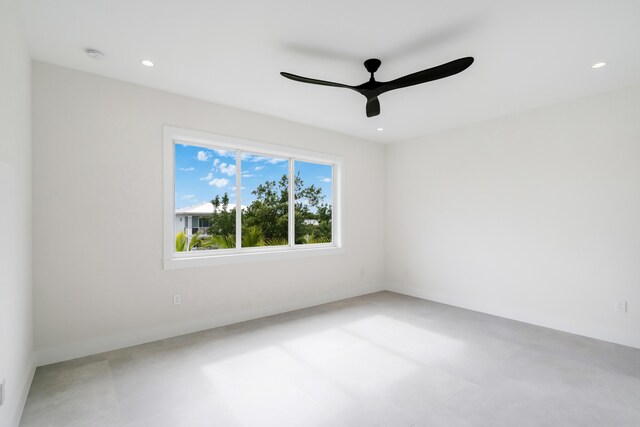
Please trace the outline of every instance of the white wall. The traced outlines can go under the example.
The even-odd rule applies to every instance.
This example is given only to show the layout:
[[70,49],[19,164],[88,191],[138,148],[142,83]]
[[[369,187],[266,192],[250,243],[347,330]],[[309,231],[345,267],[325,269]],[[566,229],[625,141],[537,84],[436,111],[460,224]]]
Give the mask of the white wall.
[[[371,202],[384,207],[384,146],[284,121],[38,62],[33,64],[34,214],[34,286],[35,342],[39,363],[47,363],[223,324],[307,306],[381,289],[384,265],[384,209],[370,209]],[[164,124],[335,154],[345,157],[345,225],[346,254],[292,260],[165,271],[162,267],[162,128]],[[182,294],[182,306],[172,306],[172,294]]]
[[[404,293],[589,336],[640,347],[640,262],[640,121],[640,87],[595,96],[384,147],[374,143],[38,62],[33,67],[34,115],[34,273],[35,337],[39,363],[43,364],[387,288]],[[345,224],[346,254],[333,256],[169,271],[162,270],[162,128],[165,124],[336,154],[346,157]],[[615,299],[629,301],[628,314],[614,312]],[[173,307],[172,294],[182,293],[183,305]],[[389,206],[385,228],[385,212],[369,206]],[[145,226],[131,218],[146,218]]]
[[17,425],[33,371],[33,359],[31,255],[31,149],[30,122],[31,118],[30,61],[15,2],[11,0],[0,0],[0,136],[0,227],[2,239],[0,246],[0,382],[6,379],[6,401],[0,408],[0,426]]
[[[640,348],[640,87],[632,87],[474,125],[394,145],[388,147],[388,194],[387,263],[389,280],[394,290],[433,300]],[[621,314],[613,310],[615,299],[628,300],[629,313]]]

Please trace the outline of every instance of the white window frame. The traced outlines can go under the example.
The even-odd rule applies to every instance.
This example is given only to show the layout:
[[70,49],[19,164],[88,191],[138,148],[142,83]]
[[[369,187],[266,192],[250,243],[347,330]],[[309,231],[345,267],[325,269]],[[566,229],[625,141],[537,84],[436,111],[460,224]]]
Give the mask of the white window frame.
[[[163,126],[163,133],[163,263],[165,269],[206,266],[243,262],[265,261],[310,256],[339,254],[344,252],[344,243],[342,225],[342,185],[344,170],[344,159],[339,156],[226,136],[168,126]],[[226,149],[236,151],[236,206],[242,206],[241,193],[242,153],[255,154],[289,159],[289,246],[255,247],[241,248],[239,242],[241,238],[241,212],[237,208],[236,225],[236,248],[205,251],[176,252],[175,247],[175,143],[191,144],[205,148],[216,149]],[[293,169],[295,160],[300,161],[333,165],[332,188],[333,192],[332,209],[332,243],[295,245],[295,221],[293,220],[295,211]]]

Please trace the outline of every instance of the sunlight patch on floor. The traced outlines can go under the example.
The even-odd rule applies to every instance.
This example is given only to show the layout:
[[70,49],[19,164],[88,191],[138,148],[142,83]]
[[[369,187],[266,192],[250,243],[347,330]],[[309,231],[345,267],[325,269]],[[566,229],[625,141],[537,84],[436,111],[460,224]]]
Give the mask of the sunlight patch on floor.
[[285,412],[290,425],[304,426],[321,424],[325,421],[328,422],[331,416],[317,401],[312,398],[299,386],[300,376],[308,375],[299,361],[280,348],[272,346],[243,354],[204,366],[203,371],[213,384],[216,398],[223,403],[226,411],[243,425],[260,425],[266,419],[279,419]]
[[340,328],[351,333],[408,360],[423,364],[453,357],[461,351],[465,345],[463,342],[385,315],[376,315],[352,322]]

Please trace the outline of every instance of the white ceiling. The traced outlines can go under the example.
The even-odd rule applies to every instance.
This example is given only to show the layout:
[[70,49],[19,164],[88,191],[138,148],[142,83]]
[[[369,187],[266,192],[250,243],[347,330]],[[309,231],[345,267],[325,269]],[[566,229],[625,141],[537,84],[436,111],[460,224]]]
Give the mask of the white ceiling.
[[[381,142],[392,142],[640,82],[640,0],[446,0],[362,0],[305,2],[300,0],[240,1],[195,0],[21,0],[32,58],[47,62],[139,84]],[[381,95],[381,115],[372,119],[365,116],[365,98],[351,90],[302,84],[280,77],[280,71],[349,84],[360,84],[369,78],[361,62],[375,56],[383,61],[375,78],[386,81],[465,56],[474,56],[477,60],[467,71],[449,78]],[[88,47],[99,49],[107,56],[100,62],[89,59],[83,51]],[[590,69],[593,62],[607,61],[608,66],[598,70]],[[146,57],[157,65],[150,69],[139,64]]]

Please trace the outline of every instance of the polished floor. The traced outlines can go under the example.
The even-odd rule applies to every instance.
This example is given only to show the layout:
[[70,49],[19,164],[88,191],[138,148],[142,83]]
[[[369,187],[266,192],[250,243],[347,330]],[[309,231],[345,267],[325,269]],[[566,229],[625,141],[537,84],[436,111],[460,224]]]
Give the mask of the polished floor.
[[21,426],[147,426],[151,427],[248,426],[358,426],[449,426],[581,426],[640,426],[640,350],[603,342],[388,292],[374,294],[43,367],[37,369],[23,416]]

